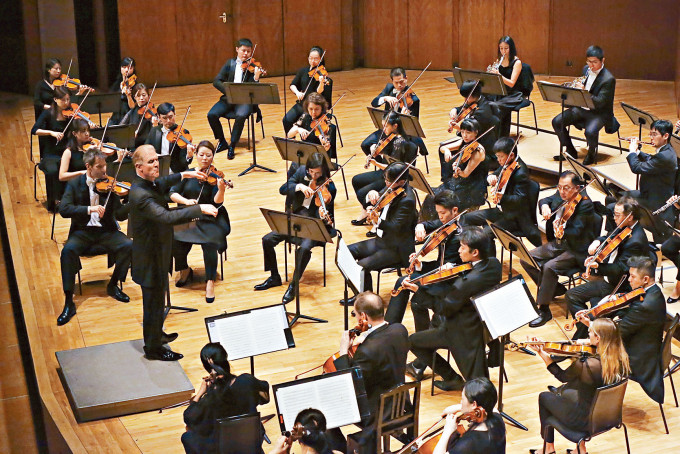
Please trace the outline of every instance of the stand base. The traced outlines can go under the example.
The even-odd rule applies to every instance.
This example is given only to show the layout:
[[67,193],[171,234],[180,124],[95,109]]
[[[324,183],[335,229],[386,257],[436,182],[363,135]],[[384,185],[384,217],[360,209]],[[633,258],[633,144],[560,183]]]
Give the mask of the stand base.
[[528,431],[528,428],[523,425],[504,412],[500,410],[500,415],[504,418],[511,424],[518,428],[523,430]]
[[244,175],[256,168],[262,170],[274,173],[277,173],[277,171],[255,163],[253,163],[246,169],[237,175],[239,176],[239,177]]
[[288,312],[286,312],[286,315],[292,318],[289,323],[289,327],[293,327],[293,326],[298,320],[302,319],[309,320],[316,323],[328,323],[328,321],[326,320],[310,316],[298,313]]
[[175,310],[187,312],[195,312],[199,310],[196,308],[181,307],[181,306],[166,305],[165,308],[164,318],[167,317],[167,316],[170,311],[171,310]]

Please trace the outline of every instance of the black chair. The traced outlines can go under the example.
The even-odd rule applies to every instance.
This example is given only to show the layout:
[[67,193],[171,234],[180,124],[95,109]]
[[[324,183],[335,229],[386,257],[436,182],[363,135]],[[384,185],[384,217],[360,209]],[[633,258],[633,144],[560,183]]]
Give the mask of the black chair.
[[[250,122],[254,115],[255,117],[255,122],[261,124],[262,138],[265,139],[265,133],[264,129],[262,113],[259,107],[260,106],[256,106],[254,112],[250,115],[248,117],[246,121],[247,137],[248,137],[247,142],[248,150],[252,149],[251,148],[251,131]],[[224,117],[227,118],[230,135],[232,130],[231,120],[236,118],[235,111],[231,111]],[[255,140],[255,136],[252,139],[253,143]]]
[[[93,245],[82,255],[79,257],[88,257],[88,258],[107,254],[107,268],[112,268],[115,264],[115,258],[112,254],[108,254],[106,250],[100,245]],[[82,266],[82,262],[79,261],[78,271],[77,274],[79,290],[80,295],[82,296],[82,281],[80,271],[83,267]],[[120,284],[120,288],[122,291],[122,281]]]
[[[585,431],[576,431],[564,426],[561,421],[554,417],[548,417],[546,421],[545,428],[543,448],[543,452],[546,452],[546,444],[545,439],[549,428],[552,427],[570,441],[579,444],[583,441],[585,442],[590,441],[593,437],[608,431],[613,428],[619,429],[623,426],[627,451],[630,454],[630,449],[626,425],[622,421],[622,412],[623,402],[627,385],[628,379],[625,379],[620,382],[598,388],[595,393],[588,417],[588,429]],[[580,447],[577,447],[577,454],[586,454],[580,452]]]
[[520,104],[511,110],[517,113],[516,134],[519,135],[520,117],[520,110],[526,107],[532,106],[535,125],[536,134],[540,133],[539,132],[537,124],[537,117],[534,102],[530,100],[530,96],[533,86],[535,78],[532,70],[529,64],[522,62],[522,74],[520,77],[527,77],[527,88],[523,92],[525,100]]
[[261,453],[262,449],[263,432],[259,412],[223,418],[216,421],[217,426],[219,454],[226,454]]
[[[285,239],[284,244],[284,264],[286,281],[288,281],[288,253],[289,247],[294,249],[295,245],[290,241]],[[323,251],[323,286],[326,286],[326,243],[324,243],[322,247]]]
[[[670,363],[672,358],[672,354],[671,350],[673,337],[680,319],[680,315],[676,314],[666,331],[662,345],[662,370],[667,371],[666,375],[669,377],[672,389],[676,407],[678,407],[678,402],[673,380],[670,371]],[[669,434],[669,429],[666,420],[662,404],[660,402],[659,407],[661,412],[666,434]]]

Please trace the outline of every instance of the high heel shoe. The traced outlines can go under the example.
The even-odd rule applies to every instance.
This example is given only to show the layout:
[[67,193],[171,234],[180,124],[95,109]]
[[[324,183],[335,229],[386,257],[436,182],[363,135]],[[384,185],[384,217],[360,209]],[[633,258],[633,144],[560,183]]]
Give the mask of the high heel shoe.
[[206,288],[206,295],[205,297],[206,303],[212,303],[215,301],[214,288],[214,283],[213,285],[213,295],[212,297],[208,297],[207,294],[207,285]]
[[667,299],[667,304],[672,304],[678,302],[680,299],[680,297],[676,298],[670,297],[670,295]]
[[193,269],[189,268],[189,273],[188,273],[186,278],[185,279],[181,279],[181,277],[178,281],[177,280],[175,285],[180,288],[186,286],[189,281],[193,281]]
[[208,296],[205,297],[206,303],[213,303],[215,301],[215,297],[214,296],[212,297],[206,297]]
[[367,217],[359,220],[355,220],[357,219],[351,221],[351,225],[355,226],[359,226],[368,225],[368,222]]

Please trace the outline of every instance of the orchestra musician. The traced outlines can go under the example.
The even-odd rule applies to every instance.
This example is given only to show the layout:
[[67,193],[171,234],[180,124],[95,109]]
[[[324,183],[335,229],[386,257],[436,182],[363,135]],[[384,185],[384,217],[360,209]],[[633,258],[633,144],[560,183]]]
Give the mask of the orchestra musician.
[[[616,132],[618,123],[614,116],[613,109],[614,96],[616,81],[614,77],[604,65],[605,59],[603,50],[599,46],[593,45],[586,50],[586,65],[583,69],[582,76],[586,80],[582,83],[576,83],[575,88],[587,90],[591,95],[595,108],[591,110],[579,107],[572,107],[554,117],[552,121],[552,126],[559,138],[561,147],[566,147],[566,153],[577,159],[577,152],[568,133],[567,127],[573,125],[579,129],[584,129],[585,136],[588,146],[588,153],[582,164],[590,165],[595,162],[599,137],[599,131],[604,127],[606,132],[610,134]],[[555,156],[555,160],[562,160],[563,156]]]
[[[279,193],[286,196],[286,206],[290,207],[291,213],[319,219],[324,219],[323,209],[317,203],[317,197],[324,197],[320,190],[317,194],[314,190],[327,181],[330,174],[328,164],[321,153],[316,152],[311,154],[304,165],[299,167],[286,183],[280,187]],[[253,287],[257,291],[266,290],[283,284],[278,269],[275,247],[284,240],[299,244],[298,261],[291,281],[282,299],[285,304],[295,299],[295,287],[296,279],[300,279],[311,258],[311,249],[322,244],[307,238],[295,238],[294,234],[286,235],[270,232],[262,238],[262,244],[264,260],[264,270],[270,272],[270,276],[263,282]],[[334,201],[337,190],[332,180],[325,186],[328,191],[328,200],[324,200],[327,213],[326,226],[332,237],[336,234],[332,221],[334,214]]]
[[[465,227],[459,238],[460,244],[459,251],[461,263],[471,263],[472,270],[465,271],[443,285],[437,286],[429,291],[435,295],[434,310],[442,319],[442,323],[435,327],[409,335],[410,347],[417,359],[407,366],[406,373],[417,380],[422,380],[426,367],[431,364],[433,354],[440,348],[450,348],[462,377],[439,354],[435,355],[435,372],[443,379],[434,381],[436,387],[445,391],[461,390],[467,380],[479,377],[488,377],[484,337],[484,329],[480,318],[470,298],[500,283],[502,275],[502,266],[496,258],[487,256],[490,240],[480,227]],[[418,292],[418,285],[405,280],[402,284],[411,291]]]
[[[42,79],[36,84],[34,91],[34,105],[35,119],[37,120],[41,113],[45,110],[50,109],[55,93],[55,86],[54,81],[61,78],[62,74],[62,68],[61,61],[56,58],[49,58],[46,62]],[[78,90],[73,90],[74,93],[80,95],[89,90],[88,86],[81,84]]]
[[137,174],[129,192],[130,214],[130,223],[133,239],[132,264],[132,280],[142,287],[143,306],[144,312],[143,319],[144,349],[146,358],[151,360],[176,361],[184,356],[163,346],[163,342],[174,340],[177,336],[167,335],[162,331],[165,297],[169,288],[168,275],[171,269],[173,230],[173,225],[189,222],[203,214],[215,217],[218,209],[212,204],[198,204],[179,210],[169,211],[166,199],[168,190],[185,178],[207,178],[205,173],[197,171],[188,171],[159,178],[159,166],[158,157],[152,145],[142,145],[136,149],[132,159]]
[[[368,329],[352,339],[348,330],[343,332],[340,343],[339,357],[333,361],[337,371],[359,366],[363,376],[370,411],[370,415],[362,420],[360,425],[363,429],[358,436],[359,452],[367,454],[375,452],[376,442],[375,425],[380,406],[380,395],[404,382],[406,361],[409,347],[407,330],[401,323],[389,323],[384,320],[384,302],[380,296],[368,290],[357,295],[355,300],[353,313],[359,325],[367,324]],[[347,354],[351,346],[358,346],[352,358]]]
[[[234,83],[258,83],[263,71],[257,66],[252,72],[243,69],[242,65],[252,56],[253,44],[250,39],[242,38],[237,42],[235,47],[236,57],[227,61],[213,81],[213,86],[223,94],[219,100],[210,110],[207,115],[208,120],[215,139],[219,141],[215,152],[219,153],[224,150],[228,150],[227,159],[234,159],[235,155],[234,148],[240,139],[245,122],[252,112],[249,104],[232,105],[228,103],[223,83],[227,82]],[[220,119],[233,112],[235,116],[231,132],[230,142],[226,141]]]
[[334,445],[333,438],[329,432],[337,433],[340,429],[335,429],[331,431],[327,431],[327,424],[325,416],[321,411],[311,408],[307,408],[299,412],[294,421],[294,428],[291,432],[291,436],[282,435],[268,454],[289,454],[294,442],[297,441],[301,448],[301,452],[308,454],[337,454],[344,453],[346,449],[346,444],[337,447],[341,449],[333,449]]
[[132,241],[121,232],[117,222],[128,218],[129,204],[122,204],[119,196],[113,193],[106,205],[107,194],[99,193],[95,186],[98,181],[106,177],[106,156],[96,149],[86,151],[83,159],[86,169],[85,174],[79,174],[68,183],[58,211],[62,217],[72,219],[68,238],[61,252],[61,262],[62,284],[65,297],[64,309],[57,319],[57,325],[64,325],[77,313],[73,297],[75,278],[80,268],[80,257],[96,245],[112,256],[115,261],[115,267],[107,287],[107,294],[117,300],[126,303],[130,301],[129,297],[123,292],[119,284],[125,281],[130,264],[132,249]]
[[66,182],[70,180],[86,173],[86,167],[83,159],[85,150],[83,148],[84,145],[90,142],[91,137],[90,132],[90,126],[88,122],[80,118],[76,118],[72,122],[69,128],[68,137],[66,141],[66,147],[61,157],[58,177],[60,182]]
[[[630,359],[631,379],[639,383],[647,395],[661,405],[664,400],[664,388],[662,364],[662,347],[663,329],[666,318],[666,308],[664,298],[661,290],[655,282],[655,264],[648,256],[631,257],[628,261],[629,271],[629,281],[631,289],[644,288],[644,295],[633,299],[628,307],[620,310],[615,314],[619,317],[618,328],[626,350]],[[576,312],[576,318],[587,326],[593,325],[590,318],[586,316],[585,311]]]
[[158,117],[151,112],[151,104],[148,109],[145,109],[150,100],[150,94],[148,88],[142,83],[136,83],[132,90],[136,105],[127,112],[122,118],[119,123],[121,125],[137,125],[135,140],[135,147],[138,147],[146,143],[146,140],[152,127],[158,125]]
[[[566,370],[562,369],[541,346],[531,346],[546,364],[548,370],[558,380],[564,384],[557,389],[549,385],[549,390],[539,393],[539,415],[541,423],[541,436],[545,441],[546,454],[555,453],[554,438],[554,428],[550,426],[546,432],[546,420],[550,417],[556,418],[569,429],[576,431],[587,431],[589,413],[596,389],[601,386],[616,383],[627,377],[630,372],[629,359],[623,344],[620,331],[611,319],[601,318],[592,323],[588,331],[588,341],[583,343],[596,347],[597,356],[582,356],[573,361]],[[573,450],[566,451],[587,453],[584,441]],[[542,453],[542,449],[529,449],[530,454]]]
[[[609,232],[606,236],[597,238],[588,247],[588,257],[583,265],[590,264],[593,277],[586,283],[569,289],[565,296],[570,313],[574,316],[578,312],[587,308],[587,304],[591,299],[604,297],[612,292],[624,275],[628,273],[627,260],[634,256],[646,256],[651,253],[645,231],[639,222],[640,216],[639,208],[634,199],[627,197],[619,199],[614,208],[614,217],[617,227],[616,231]],[[631,233],[624,238],[616,248],[600,262],[594,260],[593,256],[598,251],[598,247],[612,235],[627,228],[631,229]],[[572,339],[585,338],[587,327],[582,324],[577,324],[577,329]],[[631,290],[628,286],[624,285],[619,290],[623,292]]]
[[560,176],[556,193],[539,201],[540,213],[546,221],[546,234],[548,242],[529,252],[539,265],[540,270],[521,260],[522,266],[538,286],[537,301],[539,316],[530,323],[529,327],[540,327],[553,318],[549,305],[555,296],[566,293],[566,288],[558,283],[558,276],[582,265],[587,253],[588,246],[592,243],[596,235],[593,228],[594,207],[592,202],[585,193],[581,194],[583,183],[578,175],[571,171],[565,171]]
[[[349,245],[348,247],[353,257],[363,269],[364,283],[364,290],[372,291],[372,284],[371,271],[380,270],[386,267],[395,266],[403,266],[408,262],[408,258],[414,249],[414,240],[413,233],[417,219],[417,213],[415,207],[415,196],[413,190],[408,183],[409,174],[407,164],[400,162],[394,162],[387,166],[384,172],[384,179],[386,187],[380,192],[372,189],[366,196],[369,202],[374,205],[378,202],[381,197],[386,197],[388,189],[392,192],[404,191],[384,207],[380,213],[376,226],[376,237]],[[347,301],[342,299],[341,304],[352,304],[354,297]]]
[[[303,108],[306,113],[301,114],[297,121],[289,130],[287,134],[287,138],[294,138],[298,135],[302,141],[315,144],[322,145],[327,152],[330,158],[336,158],[337,154],[336,147],[336,136],[337,128],[327,120],[328,103],[324,97],[316,92],[311,92],[305,99],[303,103]],[[312,124],[319,122],[319,126],[312,129]],[[326,133],[323,130],[325,123],[328,129]]]
[[[172,131],[179,132],[179,126],[176,122],[175,105],[165,102],[158,105],[157,109],[158,117],[160,124],[156,125],[150,130],[145,143],[153,146],[159,156],[165,156],[170,155],[170,170],[174,173],[178,173],[187,170],[193,159],[197,146],[189,142],[184,148],[180,144],[167,140],[168,133]],[[187,129],[183,128],[182,134],[190,134]]]
[[136,63],[133,57],[125,57],[121,60],[120,67],[120,72],[115,80],[109,88],[109,92],[121,94],[119,110],[112,115],[111,123],[115,124],[131,109],[135,107],[135,101],[132,95],[132,88],[136,83],[138,76],[136,73]]
[[[518,147],[513,148],[515,141],[508,137],[501,137],[494,145],[494,152],[500,167],[487,177],[487,182],[493,188],[497,187],[499,178],[507,178],[504,172],[511,173],[499,202],[492,208],[479,210],[463,215],[463,224],[483,226],[486,233],[491,237],[494,236],[486,222],[488,220],[507,230],[519,232],[524,236],[536,247],[542,244],[540,232],[533,221],[535,207],[527,203],[529,199],[530,178],[527,166],[518,155]],[[514,171],[511,167],[513,162],[517,163],[514,167]],[[495,256],[495,245],[493,245],[493,253]],[[494,190],[491,194],[496,194]]]
[[[676,234],[672,234],[668,239],[663,242],[661,249],[662,255],[672,261],[676,265],[677,271],[675,285],[671,293],[666,300],[668,304],[676,303],[680,298],[680,237]],[[680,205],[674,204],[674,208],[680,209]]]
[[[187,430],[180,438],[187,454],[215,454],[219,453],[218,425],[216,421],[223,418],[258,412],[256,408],[269,402],[269,383],[246,373],[237,376],[231,370],[227,353],[223,346],[218,343],[208,343],[201,349],[200,358],[204,369],[209,375],[203,378],[183,415]],[[264,438],[264,426],[260,430]]]
[[[459,247],[459,239],[460,227],[450,234],[438,247],[437,261],[422,262],[420,257],[416,257],[416,253],[411,254],[408,261],[414,264],[414,272],[408,276],[399,277],[393,289],[398,290],[405,279],[412,280],[437,268],[443,264],[460,264]],[[434,202],[438,218],[437,220],[421,222],[415,226],[415,242],[423,242],[428,235],[455,219],[459,214],[460,201],[454,193],[448,190],[442,190],[435,196]],[[432,303],[433,299],[426,296],[430,288],[439,285],[448,285],[445,283],[419,287],[418,291],[413,295],[411,303],[416,332],[430,328],[430,319],[428,309],[434,309]],[[411,294],[409,290],[403,288],[398,295],[391,297],[386,312],[385,319],[391,323],[401,323]]]
[[[501,416],[493,411],[498,399],[496,388],[487,377],[479,377],[466,382],[461,393],[461,403],[452,405],[444,409],[441,417],[446,417],[446,422],[439,441],[431,454],[465,454],[474,453],[497,454],[506,454],[506,436],[505,425]],[[484,421],[472,423],[462,435],[456,430],[459,423],[459,416],[473,411],[478,408],[483,409],[485,416]]]
[[[216,178],[215,184],[211,186],[208,181],[196,179],[183,179],[177,184],[170,188],[169,193],[170,200],[180,205],[189,206],[200,204],[212,204],[219,210],[215,219],[198,220],[187,228],[175,228],[174,239],[172,248],[176,271],[180,273],[175,285],[181,288],[193,279],[193,270],[189,267],[187,259],[189,252],[194,244],[200,244],[202,249],[205,269],[206,289],[205,299],[208,304],[215,301],[214,282],[217,274],[218,254],[227,250],[227,237],[231,230],[229,218],[224,202],[227,183],[223,178]],[[200,170],[207,174],[213,162],[216,147],[209,141],[205,140],[199,143],[196,153],[198,168],[189,170]]]
[[296,101],[285,115],[282,121],[286,135],[306,110],[303,106],[306,97],[313,93],[316,93],[323,96],[329,106],[332,104],[332,80],[326,75],[321,74],[316,68],[325,67],[325,62],[322,58],[324,51],[320,46],[313,46],[310,50],[308,56],[308,65],[299,69],[289,87],[296,97]]

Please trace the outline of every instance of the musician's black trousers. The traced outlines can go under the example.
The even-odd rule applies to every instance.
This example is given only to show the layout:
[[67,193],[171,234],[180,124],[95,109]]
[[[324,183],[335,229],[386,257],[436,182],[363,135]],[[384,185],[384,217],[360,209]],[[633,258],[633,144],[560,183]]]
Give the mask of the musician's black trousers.
[[[573,317],[578,311],[588,309],[587,303],[593,299],[598,300],[609,294],[617,283],[609,283],[602,278],[597,280],[593,280],[578,286],[572,288],[567,291],[566,297],[568,308]],[[579,322],[576,326],[576,330],[572,338],[573,340],[587,338],[588,327]]]

